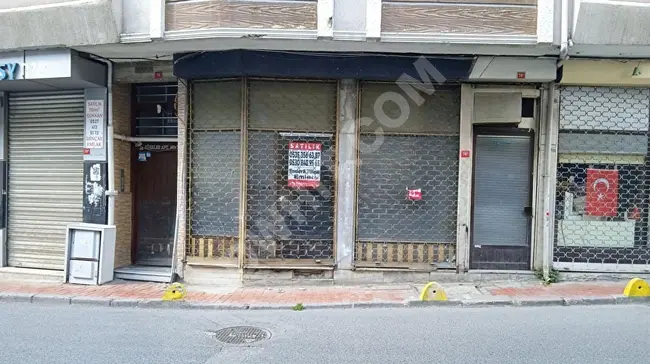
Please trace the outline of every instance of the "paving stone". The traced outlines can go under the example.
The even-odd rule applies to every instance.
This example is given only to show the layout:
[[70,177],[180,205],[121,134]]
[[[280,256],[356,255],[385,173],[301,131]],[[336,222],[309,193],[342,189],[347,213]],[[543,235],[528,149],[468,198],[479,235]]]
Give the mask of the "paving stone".
[[513,301],[516,306],[555,306],[564,305],[564,301],[562,297],[542,297],[530,298],[518,298]]
[[45,304],[60,304],[69,305],[71,301],[71,297],[69,296],[54,295],[46,294],[35,294],[32,299],[32,303]]
[[112,299],[104,297],[86,297],[84,296],[76,297],[72,296],[70,300],[70,305],[79,305],[102,306],[110,306]]
[[22,302],[31,303],[34,295],[33,294],[25,293],[0,292],[0,302]]

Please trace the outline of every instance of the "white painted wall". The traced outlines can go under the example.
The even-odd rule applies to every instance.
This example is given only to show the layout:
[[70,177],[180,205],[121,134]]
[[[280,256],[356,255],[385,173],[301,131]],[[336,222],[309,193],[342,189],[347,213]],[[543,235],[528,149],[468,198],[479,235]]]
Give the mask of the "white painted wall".
[[119,0],[68,1],[54,0],[19,0],[0,2],[0,33],[7,35],[0,44],[0,50],[5,50],[52,47],[70,47],[82,45],[93,45],[119,42],[119,33],[121,25],[121,3],[114,2]]
[[573,19],[574,25],[572,35],[573,44],[614,45],[650,45],[650,38],[646,35],[650,34],[650,3],[644,2],[597,0],[573,0]]
[[121,17],[123,26],[122,27],[121,34],[137,35],[149,35],[150,27],[150,0],[120,0],[122,3],[122,12]]
[[334,35],[335,39],[365,39],[366,27],[366,0],[336,0],[334,3],[334,16],[333,20],[334,30]]

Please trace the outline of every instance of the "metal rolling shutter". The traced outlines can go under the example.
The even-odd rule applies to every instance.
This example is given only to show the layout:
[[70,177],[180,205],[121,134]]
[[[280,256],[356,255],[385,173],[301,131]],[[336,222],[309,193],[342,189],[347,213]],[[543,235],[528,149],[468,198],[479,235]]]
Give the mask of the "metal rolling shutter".
[[9,95],[9,144],[8,215],[8,262],[10,266],[19,267],[62,270],[64,266],[65,233],[67,224],[83,220],[83,157],[82,153],[84,128],[84,91],[65,91],[61,92],[42,92],[14,93]]

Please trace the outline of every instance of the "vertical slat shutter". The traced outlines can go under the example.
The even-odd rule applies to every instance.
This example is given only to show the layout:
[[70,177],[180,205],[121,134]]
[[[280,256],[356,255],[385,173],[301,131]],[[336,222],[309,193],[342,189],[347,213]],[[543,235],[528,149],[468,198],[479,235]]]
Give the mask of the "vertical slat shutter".
[[9,266],[59,270],[63,269],[66,225],[70,223],[81,222],[83,218],[83,167],[84,91],[66,91],[64,92],[15,93],[9,95],[9,144],[8,217],[8,262]]

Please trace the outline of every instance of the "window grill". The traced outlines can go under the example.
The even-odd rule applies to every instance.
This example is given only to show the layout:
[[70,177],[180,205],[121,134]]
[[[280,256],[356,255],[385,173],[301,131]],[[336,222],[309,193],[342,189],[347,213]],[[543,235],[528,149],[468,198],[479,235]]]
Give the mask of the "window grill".
[[160,83],[158,84],[143,84],[135,86],[135,135],[143,137],[146,136],[176,136],[178,129],[177,113],[176,109],[177,83]]

